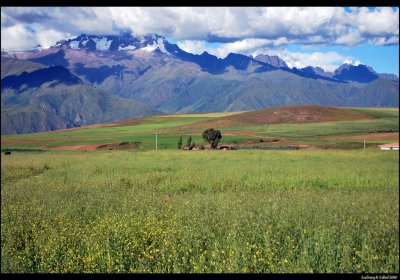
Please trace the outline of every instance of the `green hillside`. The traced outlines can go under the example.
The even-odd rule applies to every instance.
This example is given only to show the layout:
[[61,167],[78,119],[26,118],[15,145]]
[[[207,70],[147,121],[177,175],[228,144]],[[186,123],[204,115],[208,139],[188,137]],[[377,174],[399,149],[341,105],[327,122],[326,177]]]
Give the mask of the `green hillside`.
[[46,84],[35,90],[27,90],[22,93],[18,93],[7,89],[2,92],[1,117],[1,134],[30,133],[41,131],[57,130],[69,127],[73,127],[77,124],[84,125],[102,122],[106,122],[138,116],[138,117],[148,115],[159,114],[160,112],[142,103],[132,100],[128,100],[102,92],[90,86],[84,84],[80,84],[67,86],[62,84],[53,87]]
[[135,117],[141,117],[162,113],[150,106],[134,100],[122,98],[100,90],[82,81],[66,69],[60,66],[48,67],[26,60],[11,59],[2,57],[1,117],[1,134],[22,134],[56,130],[103,122],[107,122]]
[[[182,135],[184,142],[190,135],[197,145],[202,144],[201,132],[208,127],[213,127],[221,130],[223,136],[220,143],[249,146],[273,146],[306,145],[317,148],[342,148],[347,149],[362,148],[365,139],[367,147],[375,147],[379,144],[399,141],[399,110],[391,108],[359,109],[310,106],[295,106],[293,107],[283,107],[267,110],[219,114],[201,114],[163,115],[103,124],[84,126],[77,128],[25,135],[10,135],[1,137],[1,149],[12,148],[37,148],[61,146],[93,145],[116,144],[124,142],[140,142],[140,150],[155,150],[156,133],[158,138],[158,149],[177,149],[178,138]],[[339,136],[354,137],[349,140],[336,138]],[[303,117],[299,118],[298,111],[305,113]]]
[[7,76],[12,75],[16,75],[20,74],[25,71],[26,72],[31,72],[40,69],[48,67],[46,66],[41,64],[26,60],[18,59],[13,59],[1,56],[1,79],[2,79]]

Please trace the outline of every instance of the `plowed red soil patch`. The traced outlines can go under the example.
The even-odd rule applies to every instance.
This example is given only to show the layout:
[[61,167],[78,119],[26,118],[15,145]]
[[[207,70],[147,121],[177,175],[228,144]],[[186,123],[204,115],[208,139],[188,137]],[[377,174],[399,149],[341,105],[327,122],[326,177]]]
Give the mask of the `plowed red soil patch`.
[[361,120],[376,119],[376,117],[351,109],[312,105],[306,105],[302,106],[291,106],[246,112],[205,121],[181,127],[185,129],[197,129],[209,127],[224,127],[250,125],[283,124],[299,124],[310,123],[331,122],[351,120]]
[[254,125],[270,124],[289,123],[307,123],[330,122],[334,121],[357,120],[376,119],[373,116],[351,109],[331,107],[310,105],[304,106],[292,106],[247,112],[222,118],[219,120],[230,120],[239,122],[243,124]]

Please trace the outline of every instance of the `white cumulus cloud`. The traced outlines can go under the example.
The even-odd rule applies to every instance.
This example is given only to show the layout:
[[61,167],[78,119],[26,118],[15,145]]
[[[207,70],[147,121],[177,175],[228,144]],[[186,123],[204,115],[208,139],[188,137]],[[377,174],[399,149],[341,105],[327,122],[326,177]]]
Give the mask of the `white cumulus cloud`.
[[377,8],[373,11],[371,11],[367,8],[363,7],[356,10],[356,25],[360,33],[364,34],[373,35],[390,35],[399,34],[399,9],[394,10],[390,7]]
[[[149,33],[155,33],[181,41],[211,41],[223,43],[256,39],[265,39],[280,44],[295,42],[302,43],[340,44],[352,46],[364,43],[383,44],[398,44],[399,30],[399,9],[388,7],[377,8],[371,11],[367,8],[352,8],[352,13],[347,13],[342,7],[1,7],[1,14],[2,32],[11,33],[6,30],[17,25],[32,24],[39,30],[52,30],[59,33],[66,33],[77,35],[81,33],[96,34],[116,34],[121,30],[129,30],[138,35]],[[16,37],[22,37],[23,33]]]
[[181,41],[177,42],[178,47],[187,52],[189,52],[195,54],[201,54],[206,50],[205,43],[204,41],[192,40],[183,40],[185,41]]
[[356,66],[360,65],[361,64],[362,64],[360,60],[358,60],[358,59],[354,61],[354,64],[352,59],[345,59],[343,62],[343,64],[350,64]]
[[2,49],[11,50],[18,50],[27,48],[32,47],[35,45],[36,41],[35,35],[31,32],[25,29],[23,25],[19,24],[18,25],[14,25],[1,31],[1,43]]
[[[116,34],[123,30],[130,31],[135,35],[142,35],[148,33],[155,33],[175,40],[181,49],[200,55],[204,50],[223,59],[231,52],[253,55],[261,53],[280,56],[290,67],[321,66],[327,71],[331,71],[347,59],[358,61],[353,57],[347,57],[335,52],[320,52],[317,46],[334,45],[356,46],[361,44],[384,45],[399,45],[399,7],[378,7],[372,10],[364,7],[350,8],[351,12],[347,12],[341,7],[1,7],[1,45],[4,50],[14,50],[31,48],[39,44],[46,47],[54,44],[59,40],[76,36],[82,33],[99,35]],[[291,44],[306,45],[310,50],[316,46],[316,52],[288,52],[286,47]],[[221,44],[217,47],[211,47],[207,42]]]

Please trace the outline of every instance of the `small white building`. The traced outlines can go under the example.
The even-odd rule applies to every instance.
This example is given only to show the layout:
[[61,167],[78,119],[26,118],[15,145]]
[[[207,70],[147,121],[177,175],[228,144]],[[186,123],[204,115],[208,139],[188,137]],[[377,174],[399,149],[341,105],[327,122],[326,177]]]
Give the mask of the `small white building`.
[[379,145],[378,147],[382,150],[399,150],[399,143],[389,143],[391,144],[387,144]]

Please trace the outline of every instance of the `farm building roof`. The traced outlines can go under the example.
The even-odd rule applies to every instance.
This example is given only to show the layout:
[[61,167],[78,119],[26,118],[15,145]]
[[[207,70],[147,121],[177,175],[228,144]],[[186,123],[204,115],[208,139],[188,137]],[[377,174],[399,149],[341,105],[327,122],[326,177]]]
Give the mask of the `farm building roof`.
[[391,143],[389,144],[383,144],[378,146],[381,147],[388,147],[386,148],[393,147],[399,147],[399,143]]

